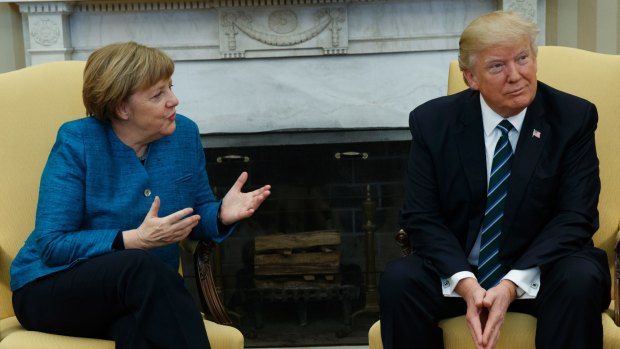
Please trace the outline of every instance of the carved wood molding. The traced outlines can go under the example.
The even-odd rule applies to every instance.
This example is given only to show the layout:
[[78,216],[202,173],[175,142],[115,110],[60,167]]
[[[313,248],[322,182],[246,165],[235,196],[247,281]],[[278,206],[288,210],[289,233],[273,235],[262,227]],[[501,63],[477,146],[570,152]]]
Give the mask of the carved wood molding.
[[[270,49],[305,48],[319,48],[323,50],[323,54],[342,54],[347,52],[347,39],[341,32],[347,24],[346,9],[342,7],[311,8],[286,9],[278,9],[267,11],[250,12],[222,10],[220,14],[220,50],[224,58],[239,58],[244,57],[246,51],[263,49],[266,44]],[[300,28],[300,19],[306,19],[314,17],[314,25],[306,28]],[[252,41],[238,40],[240,32]],[[255,23],[263,23],[262,28],[256,28]],[[331,34],[322,34],[329,30]]]
[[[315,37],[325,30],[332,20],[329,16],[323,15],[319,15],[318,22],[314,27],[305,30],[299,33],[288,35],[275,34],[261,31],[252,28],[251,23],[251,16],[242,13],[237,16],[230,14],[224,14],[224,22],[228,31],[227,35],[231,36],[231,32],[236,32],[237,28],[253,39],[268,45],[275,46],[291,46],[305,42]],[[286,11],[285,13],[291,15],[291,18],[296,18],[294,11]],[[278,11],[281,13],[284,11]]]
[[[272,50],[279,50],[293,48],[322,49],[324,54],[343,54],[347,52],[347,46],[348,38],[340,32],[346,33],[347,19],[345,7],[323,7],[307,9],[294,8],[288,9],[281,8],[261,11],[224,10],[220,11],[220,49],[224,58],[239,58],[244,57],[246,51],[257,50],[265,50],[265,45]],[[311,27],[307,25],[308,19],[313,19],[314,23]],[[302,29],[300,23],[306,19],[306,27]],[[241,32],[246,39],[240,40]]]
[[198,244],[194,253],[194,259],[196,276],[196,280],[199,292],[199,297],[203,307],[203,311],[211,316],[215,322],[225,325],[231,325],[232,323],[218,294],[215,284],[212,267],[212,253],[216,245],[212,241],[206,242],[201,240]]
[[613,285],[614,283],[614,321],[617,326],[620,326],[620,240],[616,246],[614,259],[615,275]]
[[18,2],[21,13],[55,12],[54,13],[67,11],[72,12],[117,12],[138,11],[142,12],[155,11],[165,11],[206,9],[215,8],[274,7],[299,6],[321,6],[337,4],[385,2],[388,0],[323,0],[319,1],[315,0],[202,0],[152,1],[132,0],[134,1],[102,1],[78,0],[76,1],[28,1]]
[[406,232],[402,229],[400,229],[397,233],[395,237],[395,239],[398,245],[401,249],[401,255],[403,256],[407,256],[411,254],[412,253],[412,249],[410,243],[408,233]]
[[35,13],[42,13],[67,14],[72,13],[74,9],[74,5],[70,2],[31,2],[25,3],[19,3],[19,11],[22,13],[34,14]]

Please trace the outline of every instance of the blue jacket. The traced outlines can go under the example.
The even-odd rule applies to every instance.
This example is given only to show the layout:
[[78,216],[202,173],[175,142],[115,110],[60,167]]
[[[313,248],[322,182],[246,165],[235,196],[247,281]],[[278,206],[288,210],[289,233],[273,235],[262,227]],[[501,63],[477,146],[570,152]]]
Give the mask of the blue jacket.
[[[15,258],[11,267],[11,287],[13,291],[36,279],[68,268],[84,260],[113,251],[112,242],[119,231],[137,228],[143,221],[155,197],[159,196],[162,201],[158,216],[162,217],[187,207],[194,207],[194,213],[201,215],[200,223],[189,236],[193,239],[212,239],[219,243],[231,233],[232,228],[222,234],[218,231],[217,214],[220,204],[215,198],[210,188],[206,171],[204,154],[197,126],[190,119],[178,114],[174,133],[150,144],[146,161],[143,166],[132,149],[120,141],[109,124],[89,117],[69,122],[61,126],[42,175],[37,210],[35,228]],[[179,264],[179,247],[177,243],[151,250],[176,270]]]

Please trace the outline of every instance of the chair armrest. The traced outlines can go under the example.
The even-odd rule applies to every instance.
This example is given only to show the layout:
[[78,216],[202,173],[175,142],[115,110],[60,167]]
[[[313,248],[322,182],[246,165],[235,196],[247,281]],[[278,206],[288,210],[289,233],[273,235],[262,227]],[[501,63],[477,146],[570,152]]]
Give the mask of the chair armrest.
[[401,252],[402,256],[406,256],[412,253],[412,251],[409,239],[408,233],[406,232],[402,229],[400,229],[397,234],[396,233],[395,239],[397,243],[401,249]]
[[614,256],[614,284],[613,282],[614,288],[614,321],[617,326],[620,326],[620,228],[616,235],[616,246]]
[[213,275],[212,260],[213,251],[215,250],[215,243],[212,241],[200,241],[197,244],[193,253],[197,287],[199,292],[199,296],[203,311],[207,317],[211,317],[214,322],[224,325],[233,325],[218,294]]

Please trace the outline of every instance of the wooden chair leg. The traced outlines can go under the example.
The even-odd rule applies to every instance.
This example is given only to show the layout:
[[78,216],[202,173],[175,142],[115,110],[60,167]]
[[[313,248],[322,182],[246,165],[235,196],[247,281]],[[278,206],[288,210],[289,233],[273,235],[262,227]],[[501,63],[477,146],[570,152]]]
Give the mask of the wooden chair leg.
[[[614,277],[614,321],[617,326],[620,326],[620,239],[616,246],[615,255],[614,262],[615,260]],[[620,231],[617,235],[620,236]]]
[[228,315],[216,289],[213,275],[212,262],[212,254],[215,247],[215,243],[211,241],[200,241],[196,247],[194,254],[194,263],[197,276],[196,279],[201,304],[204,312],[212,317],[215,322],[225,325],[231,325],[232,323]]

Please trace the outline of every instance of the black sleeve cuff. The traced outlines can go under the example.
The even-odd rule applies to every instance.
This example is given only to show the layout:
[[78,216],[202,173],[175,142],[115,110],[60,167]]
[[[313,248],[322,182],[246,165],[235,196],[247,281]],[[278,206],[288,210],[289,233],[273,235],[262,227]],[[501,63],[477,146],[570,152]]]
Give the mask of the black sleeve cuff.
[[224,235],[224,233],[228,232],[229,228],[230,230],[231,225],[226,225],[222,223],[220,216],[221,204],[220,205],[219,209],[218,207],[217,218],[217,224],[218,232],[220,235]]
[[125,249],[122,231],[119,230],[114,240],[113,239],[112,248],[114,250],[123,250]]

